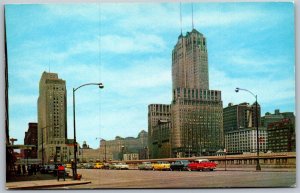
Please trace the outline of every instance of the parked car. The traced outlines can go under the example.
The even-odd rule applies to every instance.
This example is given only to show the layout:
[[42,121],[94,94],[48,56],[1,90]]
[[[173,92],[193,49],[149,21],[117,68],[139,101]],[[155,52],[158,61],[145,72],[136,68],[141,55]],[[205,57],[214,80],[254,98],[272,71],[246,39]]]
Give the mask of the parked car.
[[85,163],[84,165],[84,169],[93,169],[94,167],[92,163]]
[[172,170],[176,170],[181,171],[188,170],[188,166],[189,162],[188,160],[178,160],[174,162],[170,165],[170,169]]
[[77,169],[84,169],[84,164],[82,163],[78,163],[77,165]]
[[48,164],[50,165],[45,165],[40,168],[40,172],[43,173],[53,173],[55,169],[55,165],[50,164],[52,165]]
[[153,168],[152,164],[150,163],[152,162],[142,162],[142,163],[138,165],[138,169],[141,170],[152,170]]
[[217,164],[208,160],[209,159],[198,159],[192,162],[193,163],[188,164],[188,168],[190,171],[195,170],[201,171],[208,170],[212,171],[216,168]]
[[66,168],[72,169],[70,168],[72,168],[72,164],[68,163],[66,164]]
[[115,164],[115,169],[119,169],[122,170],[123,169],[128,170],[129,168],[129,166],[125,163],[120,163],[122,162]]
[[153,168],[153,170],[170,170],[170,163],[165,161],[157,161],[157,162],[152,164]]
[[112,163],[110,164],[109,165],[109,169],[116,169],[115,165],[116,167],[116,163]]
[[103,169],[104,167],[103,163],[98,162],[94,164],[94,169]]
[[109,165],[111,165],[109,163],[105,163],[102,165],[104,165],[103,169],[109,169]]

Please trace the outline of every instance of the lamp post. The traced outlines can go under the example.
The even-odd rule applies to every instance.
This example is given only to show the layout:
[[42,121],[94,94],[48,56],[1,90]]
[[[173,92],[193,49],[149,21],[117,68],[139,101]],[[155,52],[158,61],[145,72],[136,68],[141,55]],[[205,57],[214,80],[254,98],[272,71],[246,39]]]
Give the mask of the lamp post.
[[76,180],[77,178],[77,159],[76,154],[77,150],[76,133],[76,126],[75,109],[75,94],[76,90],[77,90],[82,87],[90,85],[95,85],[99,86],[100,89],[103,89],[104,87],[105,86],[101,83],[89,83],[81,85],[79,87],[75,88],[73,88],[73,120],[74,136],[74,164],[73,175],[73,179]]
[[256,95],[250,91],[246,89],[238,88],[237,89],[236,87],[235,92],[239,92],[241,90],[245,91],[249,93],[254,96],[256,101],[255,100],[256,106],[256,137],[257,153],[257,158],[256,171],[261,171],[261,167],[259,161],[259,136],[258,121],[258,110],[257,95]]
[[122,153],[121,157],[121,161],[124,161],[124,152],[125,146],[123,144],[121,147]]

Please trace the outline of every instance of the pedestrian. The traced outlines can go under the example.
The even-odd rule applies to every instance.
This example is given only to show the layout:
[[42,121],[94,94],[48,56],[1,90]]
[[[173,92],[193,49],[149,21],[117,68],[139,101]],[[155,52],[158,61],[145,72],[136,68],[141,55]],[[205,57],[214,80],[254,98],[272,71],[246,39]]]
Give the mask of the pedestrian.
[[[72,169],[72,174],[75,175],[76,175],[75,172],[75,163],[72,159],[71,165]],[[73,176],[73,180],[74,179],[77,177]]]
[[65,167],[64,166],[60,164],[59,166],[58,164],[57,171],[57,181],[59,181],[60,176],[62,176],[65,182]]
[[25,175],[26,173],[26,169],[25,165],[22,165],[22,175]]
[[17,168],[17,175],[21,175],[21,165],[18,165]]
[[35,164],[33,164],[32,167],[32,172],[35,176],[36,174],[36,169],[37,169]]
[[28,174],[29,176],[32,175],[32,169],[31,165],[28,165],[27,168]]

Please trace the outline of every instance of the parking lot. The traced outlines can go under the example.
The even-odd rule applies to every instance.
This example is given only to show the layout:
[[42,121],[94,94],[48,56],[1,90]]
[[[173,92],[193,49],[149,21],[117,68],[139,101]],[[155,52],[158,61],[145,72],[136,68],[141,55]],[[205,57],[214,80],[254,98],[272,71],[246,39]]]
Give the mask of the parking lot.
[[110,188],[210,188],[233,187],[294,187],[296,182],[296,169],[267,169],[257,172],[253,169],[249,168],[245,169],[238,168],[240,169],[229,169],[227,172],[222,169],[218,169],[212,172],[210,171],[201,172],[197,171],[160,171],[120,170],[112,170],[90,169],[79,169],[78,173],[83,175],[83,179],[91,181],[91,184],[73,186],[67,187],[71,189]]

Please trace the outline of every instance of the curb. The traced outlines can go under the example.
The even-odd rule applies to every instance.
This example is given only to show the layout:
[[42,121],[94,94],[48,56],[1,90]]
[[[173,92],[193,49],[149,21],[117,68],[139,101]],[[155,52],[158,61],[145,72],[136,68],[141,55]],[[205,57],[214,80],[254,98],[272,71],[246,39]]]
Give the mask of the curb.
[[20,186],[10,187],[6,187],[7,190],[16,190],[20,189],[24,190],[29,189],[37,189],[42,188],[57,187],[66,186],[77,185],[88,184],[92,182],[90,181],[85,181],[75,182],[75,184],[72,180],[72,182],[60,184],[56,183],[58,184],[52,184],[38,185],[34,185]]

